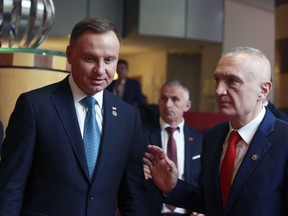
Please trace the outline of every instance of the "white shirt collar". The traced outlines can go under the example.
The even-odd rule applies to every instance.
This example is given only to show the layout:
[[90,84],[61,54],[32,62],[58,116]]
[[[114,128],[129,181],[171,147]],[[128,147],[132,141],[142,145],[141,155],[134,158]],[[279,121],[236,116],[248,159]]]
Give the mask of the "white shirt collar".
[[[83,98],[87,96],[77,85],[74,80],[71,74],[69,77],[69,82],[73,96],[74,100],[74,103],[79,103]],[[93,96],[96,100],[101,110],[102,110],[103,102],[103,90],[93,95]]]
[[[251,140],[253,139],[254,135],[256,132],[265,115],[266,111],[265,107],[263,105],[262,109],[258,115],[251,121],[247,124],[242,127],[238,130],[237,130],[243,140],[248,144],[250,144]],[[230,123],[230,128],[229,135],[230,133],[233,129]]]
[[[160,124],[161,130],[163,130],[168,127],[173,127],[167,123],[160,117]],[[181,121],[176,127],[178,126],[179,128],[179,132],[182,133],[183,131],[184,123],[184,119],[183,117]]]

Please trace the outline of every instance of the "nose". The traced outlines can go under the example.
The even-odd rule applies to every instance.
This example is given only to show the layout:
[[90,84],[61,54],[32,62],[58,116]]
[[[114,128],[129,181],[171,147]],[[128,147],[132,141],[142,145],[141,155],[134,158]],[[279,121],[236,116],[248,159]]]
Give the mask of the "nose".
[[167,99],[165,105],[166,103],[166,107],[171,107],[172,105],[173,104],[171,99]]
[[227,90],[226,86],[223,82],[219,82],[215,84],[215,94],[218,95],[222,95],[227,93],[227,91],[225,90]]
[[101,62],[97,62],[94,64],[93,71],[95,73],[101,74],[105,72],[105,68],[104,70],[105,66],[104,68],[104,63]]

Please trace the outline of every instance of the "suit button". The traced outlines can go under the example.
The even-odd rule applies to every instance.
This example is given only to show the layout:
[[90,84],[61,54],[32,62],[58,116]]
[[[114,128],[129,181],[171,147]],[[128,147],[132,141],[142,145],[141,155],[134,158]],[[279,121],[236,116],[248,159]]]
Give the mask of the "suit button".
[[89,194],[89,200],[93,200],[94,199],[94,195],[93,194]]

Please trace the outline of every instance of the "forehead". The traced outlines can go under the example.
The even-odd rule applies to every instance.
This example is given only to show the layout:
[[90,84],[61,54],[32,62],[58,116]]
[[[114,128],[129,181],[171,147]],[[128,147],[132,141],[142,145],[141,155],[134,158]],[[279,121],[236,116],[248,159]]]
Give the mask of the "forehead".
[[246,57],[241,55],[242,56],[238,55],[240,56],[236,56],[222,57],[219,61],[214,72],[214,76],[219,77],[225,76],[223,77],[231,76],[235,76],[244,78],[245,77],[249,77],[253,76],[253,72],[250,59]]
[[98,47],[101,48],[110,47],[112,46],[120,49],[120,43],[116,35],[113,31],[109,31],[105,33],[96,33],[92,31],[88,30],[88,31],[83,32],[76,42],[75,40],[75,46],[79,45],[84,47],[85,48],[92,48],[94,49],[93,45],[97,45],[97,49]]
[[170,97],[174,96],[178,96],[179,97],[183,95],[184,91],[184,90],[181,86],[177,85],[166,85],[168,86],[164,86],[161,91],[161,95],[164,96]]

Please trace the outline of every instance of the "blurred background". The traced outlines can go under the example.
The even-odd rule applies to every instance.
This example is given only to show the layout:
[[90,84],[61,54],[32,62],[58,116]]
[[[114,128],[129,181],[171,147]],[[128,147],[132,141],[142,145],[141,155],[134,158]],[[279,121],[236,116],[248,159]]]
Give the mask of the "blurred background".
[[[146,97],[149,104],[157,103],[159,87],[168,79],[178,79],[188,86],[191,95],[193,111],[218,112],[214,97],[213,71],[222,51],[235,46],[250,46],[261,49],[267,56],[271,62],[273,70],[273,77],[274,87],[270,99],[279,108],[287,113],[288,109],[287,91],[288,73],[288,28],[286,23],[288,14],[288,0],[80,0],[53,0],[55,11],[55,16],[52,28],[47,38],[37,48],[38,52],[34,50],[30,57],[32,64],[26,65],[30,60],[25,59],[22,54],[9,52],[2,49],[2,53],[7,54],[0,57],[0,92],[10,92],[11,97],[1,95],[0,100],[0,118],[5,128],[12,109],[20,92],[44,85],[50,82],[63,78],[69,71],[65,58],[65,52],[69,39],[69,34],[75,24],[84,17],[104,17],[112,21],[118,28],[122,36],[122,42],[120,54],[120,58],[127,60],[129,64],[129,77],[139,80],[142,86],[142,91]],[[25,74],[21,73],[24,67],[28,67],[30,71]],[[47,54],[52,56],[47,63]],[[9,63],[13,65],[13,69],[8,67]]]

